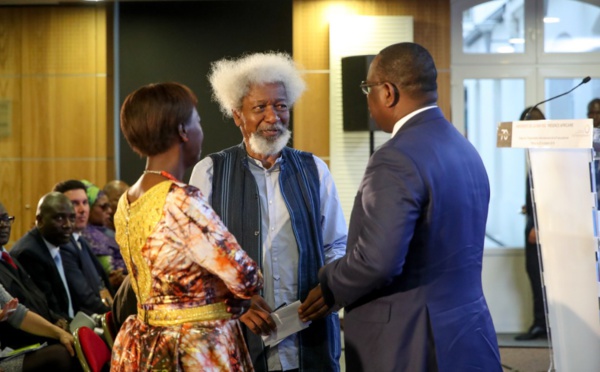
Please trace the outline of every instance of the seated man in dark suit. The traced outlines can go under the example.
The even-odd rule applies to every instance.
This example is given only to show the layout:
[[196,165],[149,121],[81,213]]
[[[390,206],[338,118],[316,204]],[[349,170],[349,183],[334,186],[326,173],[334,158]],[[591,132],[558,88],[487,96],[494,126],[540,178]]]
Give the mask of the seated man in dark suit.
[[[89,315],[105,313],[110,310],[109,303],[103,303],[103,295],[112,299],[113,292],[107,274],[85,240],[80,234],[87,225],[90,211],[85,185],[80,180],[68,180],[55,185],[53,191],[63,193],[72,203],[76,216],[70,243],[64,246],[62,253],[65,264],[65,271],[75,311],[82,311]],[[103,294],[108,292],[108,295]]]
[[62,262],[61,247],[68,243],[72,233],[75,219],[75,213],[71,203],[67,197],[60,193],[53,192],[41,197],[36,214],[36,226],[19,239],[10,251],[10,255],[18,260],[34,282],[45,296],[49,309],[66,319],[72,319],[74,313]]
[[[8,255],[8,251],[4,247],[9,240],[11,230],[11,226],[14,221],[14,216],[9,216],[3,204],[0,201],[0,251],[2,254],[0,257],[0,283],[11,296],[18,299],[20,304],[22,304],[47,320],[63,329],[68,330],[68,324],[67,320],[50,310],[44,294],[40,291],[18,261]],[[14,349],[39,342],[47,341],[46,339],[14,328],[5,322],[0,322],[0,345],[10,347]]]

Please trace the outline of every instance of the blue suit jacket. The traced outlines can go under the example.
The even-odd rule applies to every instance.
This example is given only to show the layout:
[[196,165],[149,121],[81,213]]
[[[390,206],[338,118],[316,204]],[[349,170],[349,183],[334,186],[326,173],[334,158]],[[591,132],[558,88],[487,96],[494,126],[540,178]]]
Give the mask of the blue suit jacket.
[[[84,238],[80,237],[82,249],[79,249],[73,237],[71,237],[70,242],[61,247],[61,255],[63,259],[63,264],[73,304],[74,312],[81,311],[89,315],[95,314],[102,314],[110,310],[109,306],[104,305],[100,296],[100,288],[105,287],[112,293],[106,272],[104,270],[92,252]],[[82,256],[87,255],[87,260]]]
[[350,221],[347,252],[344,257],[324,267],[319,274],[326,302],[345,306],[344,326],[346,363],[349,371],[502,371],[495,332],[482,290],[481,277],[483,247],[489,198],[489,185],[485,168],[476,150],[444,117],[437,107],[415,115],[387,142],[372,155],[357,193]]

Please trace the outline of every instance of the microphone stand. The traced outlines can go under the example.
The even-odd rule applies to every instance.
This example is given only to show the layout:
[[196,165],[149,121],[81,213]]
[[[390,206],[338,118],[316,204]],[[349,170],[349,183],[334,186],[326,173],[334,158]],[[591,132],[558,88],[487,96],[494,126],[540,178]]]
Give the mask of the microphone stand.
[[540,105],[547,102],[563,96],[570,93],[571,92],[580,86],[587,83],[591,80],[591,77],[587,76],[577,85],[568,91],[561,94],[540,102],[530,108],[525,116],[524,120],[529,120],[531,112]]

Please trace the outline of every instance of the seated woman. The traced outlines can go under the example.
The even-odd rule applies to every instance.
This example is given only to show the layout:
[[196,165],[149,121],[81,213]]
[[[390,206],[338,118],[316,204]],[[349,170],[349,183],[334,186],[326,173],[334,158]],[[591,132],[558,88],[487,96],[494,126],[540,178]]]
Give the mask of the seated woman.
[[146,170],[121,198],[115,215],[116,237],[129,271],[132,286],[138,300],[138,315],[130,315],[121,327],[114,344],[111,371],[185,370],[196,371],[248,371],[253,369],[237,317],[244,312],[244,306],[237,312],[230,309],[239,303],[237,299],[249,299],[262,288],[262,277],[257,264],[241,248],[197,188],[180,181],[185,171],[199,160],[203,136],[198,113],[195,107],[197,99],[188,87],[175,83],[164,83],[145,86],[130,94],[125,100],[121,110],[121,129],[130,146],[139,154],[147,157]]
[[82,236],[86,239],[92,251],[101,263],[108,275],[112,286],[115,290],[119,288],[127,271],[120,249],[111,231],[106,227],[112,213],[110,203],[106,194],[95,185],[86,180],[82,180],[86,188],[86,192],[90,208],[90,212],[87,226],[82,232]]
[[37,314],[29,310],[18,302],[17,298],[12,298],[2,285],[0,285],[0,321],[6,321],[14,328],[40,336],[46,337],[58,340],[61,344],[53,344],[29,353],[20,355],[6,360],[0,360],[0,371],[6,372],[21,371],[65,371],[78,370],[80,366],[78,361],[74,356],[74,351],[73,347],[74,341],[73,336],[69,333],[55,325],[52,324]]

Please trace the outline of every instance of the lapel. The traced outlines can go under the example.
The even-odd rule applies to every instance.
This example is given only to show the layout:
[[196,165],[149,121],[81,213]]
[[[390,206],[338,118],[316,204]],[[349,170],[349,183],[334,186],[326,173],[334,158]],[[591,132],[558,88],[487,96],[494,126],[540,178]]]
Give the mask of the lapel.
[[[69,305],[69,296],[62,280],[60,274],[53,258],[41,234],[38,229],[34,227],[30,232],[32,236],[37,244],[32,245],[32,251],[37,254],[41,261],[45,263],[49,270],[53,273],[51,278],[47,278],[52,284],[52,296],[54,296],[58,302],[58,306],[66,313]],[[49,295],[48,293],[44,293],[44,294],[50,303]],[[63,261],[63,269],[64,267],[64,260],[60,259]],[[59,255],[60,253],[60,247],[59,249]]]
[[81,245],[81,249],[80,251],[77,242],[72,235],[70,244],[74,247],[73,248],[79,255],[84,275],[85,275],[88,282],[92,288],[100,289],[100,284],[99,271],[94,262],[94,257],[92,252],[84,238],[80,234],[79,241]]
[[96,273],[99,281],[98,284],[101,284],[109,290],[112,295],[114,291],[110,285],[109,278],[105,271],[103,267],[95,255],[86,239],[81,235],[79,240],[82,245],[82,250],[86,250],[89,258],[95,269],[94,273]]
[[[54,277],[54,281],[60,283],[62,289],[62,280],[53,258],[40,232],[35,228],[31,231],[30,231],[37,243],[34,247],[35,251],[42,260],[47,263],[47,266],[51,267]],[[65,297],[66,299],[66,292]]]
[[[5,277],[10,277],[13,281],[18,283],[20,287],[22,287],[20,279],[17,272],[13,269],[8,266],[9,264],[3,261],[2,260],[2,264],[0,264],[0,276]],[[20,267],[18,264],[16,266]],[[16,263],[15,259],[13,259],[15,262]]]

